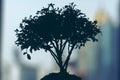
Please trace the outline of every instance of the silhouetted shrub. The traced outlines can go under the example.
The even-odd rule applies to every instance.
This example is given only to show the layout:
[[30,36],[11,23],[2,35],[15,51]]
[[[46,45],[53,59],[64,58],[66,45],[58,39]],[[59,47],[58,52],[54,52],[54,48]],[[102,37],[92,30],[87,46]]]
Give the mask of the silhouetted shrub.
[[[28,18],[25,17],[20,24],[19,29],[17,29],[15,30],[17,38],[16,42],[15,43],[22,48],[20,49],[26,52],[23,52],[23,55],[26,55],[28,59],[31,59],[31,57],[30,53],[32,53],[37,50],[43,49],[47,52],[48,51],[52,56],[56,62],[60,70],[60,73],[53,73],[48,75],[41,80],[81,80],[81,78],[77,77],[76,76],[67,74],[67,70],[69,62],[71,55],[72,54],[74,49],[80,49],[82,45],[84,47],[87,41],[92,41],[94,42],[99,40],[97,38],[96,40],[96,35],[101,32],[99,27],[97,25],[97,21],[90,21],[89,18],[87,18],[85,14],[81,12],[81,10],[75,8],[76,5],[73,3],[68,4],[70,5],[66,5],[62,8],[58,8],[60,7],[55,8],[54,4],[50,3],[47,8],[44,8],[37,12],[35,16],[32,16],[32,15]],[[68,54],[64,61],[63,59],[63,53],[66,48]]]
[[[44,8],[37,12],[35,16],[32,16],[32,15],[28,18],[23,19],[21,23],[20,24],[20,29],[15,29],[17,38],[16,43],[16,44],[21,47],[22,50],[27,51],[23,53],[23,55],[27,55],[27,59],[32,59],[29,52],[33,53],[31,52],[38,50],[43,49],[47,52],[48,51],[53,57],[60,69],[60,73],[61,72],[67,71],[68,64],[72,53],[74,49],[79,49],[82,47],[80,46],[85,46],[86,42],[89,41],[94,41],[92,42],[99,41],[96,39],[96,35],[101,32],[100,31],[99,27],[97,27],[97,21],[90,21],[89,18],[87,18],[85,14],[81,12],[81,10],[75,8],[76,5],[73,3],[66,5],[62,8],[56,8],[55,9],[54,4],[50,3],[47,8]],[[62,57],[63,55],[63,51],[66,49],[67,49],[68,53],[68,54],[65,60],[63,61]],[[66,48],[64,47],[68,47]]]

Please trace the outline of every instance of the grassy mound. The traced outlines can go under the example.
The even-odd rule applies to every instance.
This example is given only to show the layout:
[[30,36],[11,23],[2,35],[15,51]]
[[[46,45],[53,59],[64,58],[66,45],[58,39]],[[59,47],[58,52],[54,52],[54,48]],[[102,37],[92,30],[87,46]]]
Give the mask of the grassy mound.
[[66,73],[65,74],[59,73],[51,73],[47,75],[40,80],[82,80],[80,77]]

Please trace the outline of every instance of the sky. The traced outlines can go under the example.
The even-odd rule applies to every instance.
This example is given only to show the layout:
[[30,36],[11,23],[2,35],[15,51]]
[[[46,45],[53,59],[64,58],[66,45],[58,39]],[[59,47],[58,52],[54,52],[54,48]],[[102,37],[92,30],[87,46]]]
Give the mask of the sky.
[[[63,6],[72,2],[73,2],[78,6],[75,6],[79,9],[84,13],[92,20],[96,12],[101,8],[105,10],[112,19],[113,22],[116,23],[117,23],[118,19],[117,13],[118,9],[118,0],[4,0],[3,5],[3,27],[2,34],[3,32],[2,39],[2,62],[5,63],[10,63],[14,60],[13,57],[13,51],[16,46],[15,43],[16,38],[14,30],[19,27],[20,22],[21,22],[24,17],[29,17],[29,15],[35,15],[35,13],[43,7],[46,7],[48,3],[53,3],[58,7],[63,7]],[[34,52],[37,53],[32,55],[32,60],[30,61],[26,59],[26,56],[23,56],[26,62],[38,63],[39,60],[39,64],[44,63],[42,62],[48,63],[52,60],[49,59],[51,59],[50,55],[46,53],[42,50],[40,51]],[[41,54],[38,54],[39,53]]]

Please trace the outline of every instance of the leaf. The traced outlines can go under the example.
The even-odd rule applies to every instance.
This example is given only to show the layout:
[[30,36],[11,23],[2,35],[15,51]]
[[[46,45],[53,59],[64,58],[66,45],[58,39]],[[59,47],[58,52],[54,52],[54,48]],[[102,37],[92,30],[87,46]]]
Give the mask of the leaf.
[[23,46],[21,46],[21,50],[24,50],[26,48]]
[[24,52],[23,55],[27,54],[27,52]]
[[97,20],[95,20],[94,23],[97,24]]
[[15,30],[16,34],[19,30],[17,29]]
[[32,48],[31,46],[30,51],[32,54]]
[[47,49],[45,49],[45,52],[47,52]]
[[28,54],[27,53],[27,57],[30,61],[31,60],[31,56]]

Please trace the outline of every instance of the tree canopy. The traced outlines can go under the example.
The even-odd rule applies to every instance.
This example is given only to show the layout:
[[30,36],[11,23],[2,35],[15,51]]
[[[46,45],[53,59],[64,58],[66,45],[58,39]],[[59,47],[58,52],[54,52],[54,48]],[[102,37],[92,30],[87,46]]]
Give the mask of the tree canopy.
[[[35,16],[30,15],[29,19],[25,17],[20,24],[20,28],[15,30],[16,31],[17,41],[16,39],[16,44],[21,47],[22,51],[23,49],[27,49],[32,53],[33,49],[34,51],[38,50],[43,49],[46,51],[49,51],[59,65],[64,65],[65,67],[65,63],[67,65],[71,54],[74,48],[79,48],[82,46],[84,46],[87,41],[96,41],[98,40],[94,37],[99,33],[100,33],[100,29],[97,26],[97,21],[90,21],[89,18],[87,18],[85,14],[81,12],[82,11],[74,7],[77,6],[73,3],[66,5],[62,8],[57,7],[56,9],[54,5],[52,3],[47,6],[49,7],[44,8],[37,12]],[[63,51],[67,45],[68,49],[68,52],[69,54],[64,64],[62,62],[62,57]],[[30,57],[27,52],[23,54],[27,54],[29,59],[30,59]],[[54,48],[56,52],[53,51]]]

